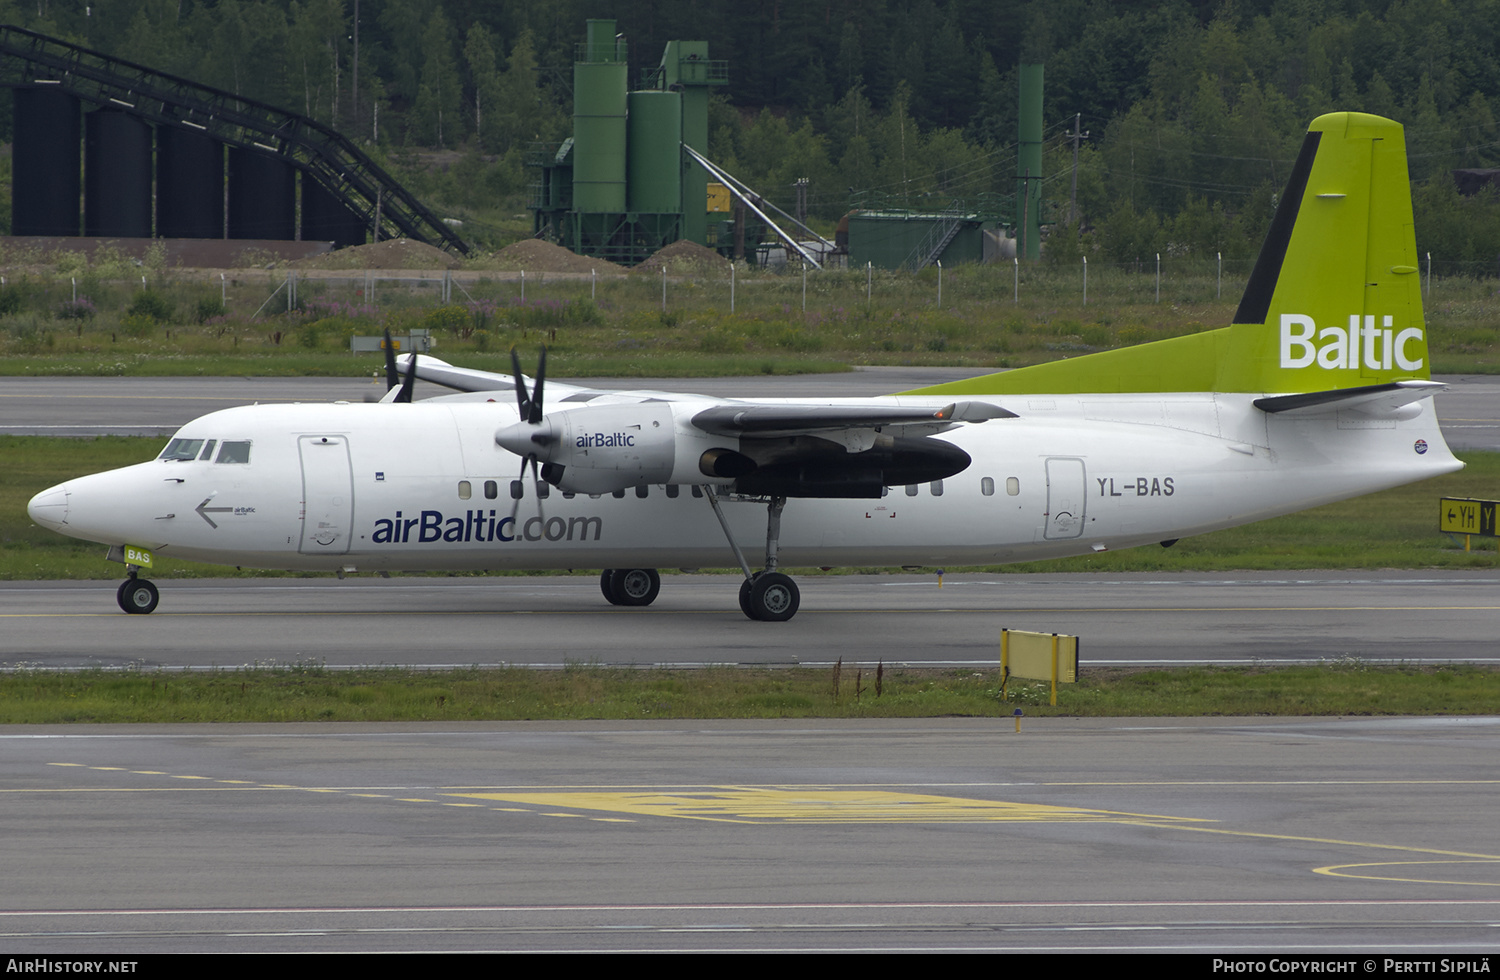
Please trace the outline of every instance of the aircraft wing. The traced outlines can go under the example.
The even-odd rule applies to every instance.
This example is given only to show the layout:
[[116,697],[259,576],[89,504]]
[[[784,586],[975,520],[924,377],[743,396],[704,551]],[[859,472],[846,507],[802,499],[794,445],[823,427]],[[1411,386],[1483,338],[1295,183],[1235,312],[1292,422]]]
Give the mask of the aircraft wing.
[[895,426],[912,435],[941,431],[958,422],[978,422],[996,418],[1016,418],[1014,413],[985,403],[963,402],[948,405],[938,409],[883,406],[844,406],[738,403],[715,406],[696,413],[691,420],[694,426],[710,433],[746,437],[786,436],[847,429],[883,429]]

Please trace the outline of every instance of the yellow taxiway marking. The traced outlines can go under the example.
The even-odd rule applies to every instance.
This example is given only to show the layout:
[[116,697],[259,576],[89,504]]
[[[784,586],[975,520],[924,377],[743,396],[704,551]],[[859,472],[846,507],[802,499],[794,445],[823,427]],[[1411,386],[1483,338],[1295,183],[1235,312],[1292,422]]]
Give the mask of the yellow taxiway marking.
[[[333,788],[239,781],[245,789],[302,791],[480,809],[484,804],[447,802],[453,798],[519,805],[487,807],[490,811],[585,819],[595,822],[636,822],[629,815],[750,824],[926,823],[1110,823],[1290,843],[1353,848],[1431,856],[1425,860],[1329,865],[1310,869],[1327,876],[1399,882],[1500,887],[1500,881],[1425,878],[1406,875],[1361,873],[1363,869],[1465,865],[1500,868],[1500,855],[1386,843],[1240,830],[1218,826],[1215,820],[1043,804],[1023,803],[856,787],[794,786],[692,786],[666,790],[655,787],[587,787],[511,790],[495,788],[439,792],[446,799],[410,798]],[[145,787],[0,790],[0,793],[113,792],[151,792]],[[1179,781],[1059,783],[1050,785],[1183,785]],[[50,765],[127,773],[125,768],[54,762]],[[1403,784],[1494,782],[1490,780],[1390,781]],[[617,814],[601,817],[549,809],[554,807]],[[1214,781],[1209,785],[1234,785],[1234,781]],[[1243,785],[1265,785],[1268,781],[1246,781]],[[1296,785],[1319,781],[1289,781]]]
[[1388,862],[1323,866],[1312,870],[1316,873],[1331,876],[1391,882],[1454,885],[1471,885],[1500,887],[1500,881],[1483,881],[1471,879],[1438,879],[1391,873],[1383,875],[1368,873],[1355,873],[1355,869],[1394,869],[1408,866],[1430,868],[1436,865],[1478,865],[1492,867],[1500,865],[1500,857],[1486,859],[1479,859]]
[[1010,802],[881,790],[839,790],[791,787],[779,788],[725,786],[675,791],[513,792],[495,791],[454,795],[497,802],[699,820],[761,824],[812,823],[971,822],[1138,822],[1145,820],[1170,824],[1200,822],[1190,818],[1116,812],[1086,808]]

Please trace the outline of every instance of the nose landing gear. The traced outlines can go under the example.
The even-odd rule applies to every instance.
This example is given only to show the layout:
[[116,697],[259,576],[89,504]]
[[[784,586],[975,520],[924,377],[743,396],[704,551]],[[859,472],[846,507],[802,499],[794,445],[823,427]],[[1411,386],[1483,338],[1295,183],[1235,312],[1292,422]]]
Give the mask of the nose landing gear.
[[159,602],[159,592],[156,586],[149,580],[138,578],[135,569],[131,569],[128,577],[120,586],[117,592],[117,603],[123,611],[130,614],[148,614],[155,610]]

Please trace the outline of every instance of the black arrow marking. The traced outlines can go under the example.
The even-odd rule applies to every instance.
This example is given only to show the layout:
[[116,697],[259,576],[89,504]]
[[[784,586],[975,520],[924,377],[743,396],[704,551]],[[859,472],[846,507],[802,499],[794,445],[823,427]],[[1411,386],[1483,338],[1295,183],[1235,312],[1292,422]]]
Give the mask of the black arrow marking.
[[209,513],[220,512],[230,512],[234,509],[230,507],[208,507],[207,504],[214,498],[210,497],[205,499],[195,510],[211,527],[216,528],[218,527],[217,523],[208,516]]

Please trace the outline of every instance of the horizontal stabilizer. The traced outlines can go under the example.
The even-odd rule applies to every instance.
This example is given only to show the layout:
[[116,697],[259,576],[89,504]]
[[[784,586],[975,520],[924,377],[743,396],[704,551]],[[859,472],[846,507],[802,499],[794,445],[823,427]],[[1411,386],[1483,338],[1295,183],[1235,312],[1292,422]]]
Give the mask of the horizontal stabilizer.
[[1253,402],[1256,407],[1268,413],[1293,416],[1306,415],[1325,415],[1334,411],[1351,410],[1372,417],[1394,416],[1403,407],[1430,397],[1447,387],[1443,383],[1423,380],[1410,380],[1377,385],[1296,394],[1262,397]]

